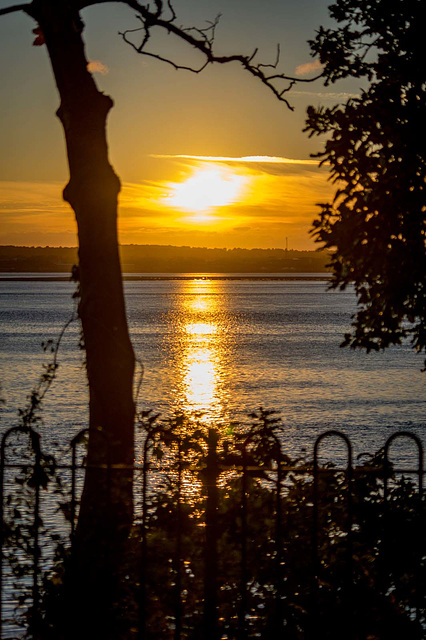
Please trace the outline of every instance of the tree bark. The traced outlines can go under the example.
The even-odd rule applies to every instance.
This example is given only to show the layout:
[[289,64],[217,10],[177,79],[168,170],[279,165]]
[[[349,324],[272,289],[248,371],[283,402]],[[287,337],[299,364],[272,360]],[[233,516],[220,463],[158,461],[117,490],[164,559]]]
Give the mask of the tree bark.
[[[79,312],[83,329],[90,400],[90,417],[87,468],[76,533],[73,544],[69,593],[72,615],[67,618],[65,637],[110,638],[131,637],[117,630],[117,602],[120,596],[120,576],[125,546],[131,527],[133,514],[133,474],[129,467],[134,461],[134,410],[133,391],[134,357],[127,326],[117,234],[117,199],[121,184],[109,162],[105,122],[113,103],[109,97],[100,92],[87,68],[82,32],[83,26],[78,13],[67,0],[37,0],[34,9],[44,36],[61,101],[58,114],[64,129],[69,167],[70,179],[64,190],[64,198],[74,210],[78,226],[80,295]],[[99,469],[99,464],[110,468]]]

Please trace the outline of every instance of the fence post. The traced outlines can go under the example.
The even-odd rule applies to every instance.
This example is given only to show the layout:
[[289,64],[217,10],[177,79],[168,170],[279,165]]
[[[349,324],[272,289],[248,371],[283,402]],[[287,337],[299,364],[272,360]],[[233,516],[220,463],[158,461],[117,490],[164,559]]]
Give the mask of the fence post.
[[319,615],[319,581],[321,566],[319,555],[319,543],[318,539],[319,523],[319,476],[321,472],[318,461],[319,447],[324,439],[330,437],[338,437],[345,443],[347,451],[346,482],[347,486],[347,512],[346,565],[343,603],[346,615],[348,629],[347,637],[352,638],[354,633],[352,622],[353,559],[352,536],[353,515],[352,494],[353,466],[352,446],[348,437],[343,433],[336,430],[329,430],[318,436],[314,444],[313,479],[313,569],[311,603],[311,618],[309,626],[309,638],[317,638],[321,633]]
[[147,611],[146,592],[146,578],[147,572],[146,567],[148,555],[147,552],[147,512],[148,507],[147,500],[148,475],[150,462],[148,456],[153,437],[154,431],[149,430],[146,436],[143,448],[142,490],[142,529],[141,533],[142,537],[141,557],[140,564],[140,582],[139,619],[139,623],[138,636],[139,640],[145,640],[146,636],[147,626],[146,615]]
[[318,627],[318,590],[319,568],[318,528],[319,524],[318,509],[318,502],[319,496],[318,483],[319,477],[317,440],[314,446],[313,475],[313,505],[312,528],[312,572],[310,590],[310,610],[308,616],[308,631],[307,636],[308,640],[314,640],[316,631]]
[[34,475],[35,479],[34,520],[34,533],[33,542],[34,546],[33,553],[33,582],[32,593],[33,599],[32,628],[34,640],[39,638],[39,587],[38,580],[40,565],[39,529],[40,527],[40,479],[42,471],[41,466],[41,454],[39,442],[39,436],[35,432],[31,432],[31,439],[33,448],[35,451]]
[[35,455],[35,461],[33,466],[35,495],[33,517],[33,550],[32,585],[32,598],[33,602],[31,620],[30,624],[34,639],[37,640],[38,636],[39,606],[39,587],[38,583],[40,551],[39,547],[40,507],[41,452],[40,447],[40,435],[30,427],[26,426],[16,426],[7,430],[2,437],[0,451],[0,640],[2,637],[2,629],[3,613],[2,609],[3,599],[3,558],[4,536],[4,472],[6,465],[5,455],[6,449],[6,442],[11,433],[16,432],[24,433],[29,435],[32,450]]
[[0,640],[2,637],[3,615],[3,556],[4,534],[4,514],[3,510],[4,506],[4,480],[5,458],[5,442],[7,434],[4,434],[1,442],[0,461]]
[[242,478],[241,501],[241,563],[240,567],[241,575],[240,598],[239,621],[239,639],[245,640],[247,635],[246,626],[246,618],[248,601],[247,594],[247,534],[248,536],[247,527],[247,457],[246,442],[244,442],[242,448]]
[[[414,433],[407,431],[400,431],[391,435],[387,440],[384,447],[384,467],[383,528],[382,533],[383,537],[382,544],[382,560],[381,565],[385,568],[387,564],[388,546],[388,508],[389,486],[388,480],[391,475],[391,464],[389,460],[389,452],[391,444],[398,438],[406,438],[413,441],[417,448],[417,469],[415,472],[418,477],[418,495],[419,501],[421,504],[423,492],[423,479],[424,475],[423,462],[424,457],[423,446],[419,437]],[[416,606],[416,619],[420,620],[420,612],[422,601],[423,585],[421,571],[421,563],[418,563],[416,574],[415,573],[416,592],[418,594],[419,602]],[[398,468],[393,470],[398,473]],[[419,509],[419,515],[422,510]],[[422,516],[420,515],[420,523]]]
[[282,468],[281,451],[279,448],[276,461],[277,465],[276,494],[275,525],[276,566],[275,602],[275,633],[277,634],[282,632],[282,602],[281,598],[282,594],[282,584],[283,580],[282,571],[282,511],[281,496],[282,474]]
[[85,428],[76,434],[72,439],[70,444],[72,453],[71,472],[71,511],[70,515],[71,521],[71,542],[73,541],[75,532],[76,510],[76,475],[77,467],[76,448],[79,443],[83,440],[83,437],[89,433],[89,429]]
[[183,467],[182,452],[182,443],[179,435],[177,442],[178,452],[178,467],[177,490],[177,512],[176,535],[175,558],[175,573],[176,577],[175,590],[175,627],[174,640],[180,640],[182,629],[182,583],[181,566],[182,544],[182,504],[181,500]]
[[218,636],[217,611],[217,567],[218,563],[217,542],[217,526],[218,492],[217,482],[219,473],[217,451],[218,435],[215,429],[211,428],[208,431],[208,450],[205,473],[206,502],[205,515],[205,546],[204,591],[204,632],[205,640],[217,640]]

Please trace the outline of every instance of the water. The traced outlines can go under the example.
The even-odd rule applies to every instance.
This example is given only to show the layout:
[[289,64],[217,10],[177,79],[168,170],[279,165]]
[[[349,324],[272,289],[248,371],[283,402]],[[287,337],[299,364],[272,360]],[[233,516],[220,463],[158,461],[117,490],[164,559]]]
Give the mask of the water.
[[[221,424],[243,417],[259,405],[280,411],[283,421],[283,441],[286,448],[295,453],[304,448],[311,450],[314,436],[325,429],[336,428],[349,434],[358,452],[377,449],[395,429],[408,429],[423,437],[425,430],[425,374],[420,372],[424,359],[406,346],[371,354],[338,348],[356,306],[353,292],[327,291],[324,279],[224,279],[194,276],[183,279],[161,279],[150,276],[148,280],[128,281],[125,285],[130,330],[137,357],[143,363],[144,373],[139,402],[139,409],[153,408],[167,415],[177,410],[203,411],[205,423]],[[52,358],[40,348],[42,340],[55,339],[73,311],[72,293],[75,286],[68,282],[42,281],[0,281],[2,338],[0,372],[5,406],[2,412],[1,430],[16,423],[17,409],[22,406],[41,372],[42,363]],[[45,399],[41,429],[45,446],[62,446],[76,431],[87,425],[87,392],[81,353],[78,348],[79,328],[75,322],[67,331],[61,344],[58,377]]]
[[[304,449],[311,453],[315,436],[326,429],[338,429],[350,435],[356,453],[376,451],[395,430],[405,429],[418,434],[425,443],[425,374],[420,372],[424,360],[407,346],[389,349],[386,353],[367,354],[338,348],[356,307],[353,292],[330,292],[322,278],[280,279],[225,279],[206,277],[165,279],[160,276],[125,282],[129,324],[136,355],[145,368],[138,409],[154,408],[167,416],[178,410],[203,412],[205,422],[221,426],[235,419],[243,420],[248,412],[262,405],[282,413],[282,445],[289,454],[297,455]],[[55,339],[74,312],[73,285],[49,274],[41,281],[12,281],[0,280],[1,319],[0,374],[4,401],[0,426],[1,432],[17,423],[17,409],[25,405],[26,399],[52,355],[43,351],[40,343]],[[82,354],[78,347],[80,326],[75,321],[66,331],[60,347],[58,376],[44,401],[40,430],[44,450],[51,452],[65,451],[72,435],[87,425],[87,392]],[[43,518],[52,531],[69,531],[57,513],[54,497],[45,496]],[[12,621],[15,596],[10,571],[5,567],[5,619]],[[396,443],[393,454],[403,466],[415,466],[415,451],[406,443]],[[340,460],[344,453],[334,441],[326,444],[324,455]],[[6,622],[7,637],[18,636],[13,622]]]

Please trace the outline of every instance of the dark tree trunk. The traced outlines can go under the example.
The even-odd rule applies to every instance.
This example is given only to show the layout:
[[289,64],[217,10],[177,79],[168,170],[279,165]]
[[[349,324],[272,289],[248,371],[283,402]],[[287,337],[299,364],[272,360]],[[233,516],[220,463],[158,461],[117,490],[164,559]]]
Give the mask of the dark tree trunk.
[[[132,492],[132,472],[125,467],[133,464],[134,403],[133,397],[134,356],[128,333],[117,239],[117,198],[121,185],[109,162],[106,135],[106,120],[113,101],[98,90],[87,66],[82,37],[82,21],[67,0],[39,0],[36,5],[36,15],[44,35],[61,101],[58,114],[64,129],[70,173],[70,180],[64,191],[64,198],[74,210],[78,226],[80,297],[79,312],[83,328],[90,398],[90,424],[88,454],[88,464],[71,562],[72,568],[69,593],[74,611],[67,623],[67,637],[116,639],[122,637],[115,624],[114,604],[119,596],[120,569],[133,515]],[[112,464],[111,473],[92,467]]]

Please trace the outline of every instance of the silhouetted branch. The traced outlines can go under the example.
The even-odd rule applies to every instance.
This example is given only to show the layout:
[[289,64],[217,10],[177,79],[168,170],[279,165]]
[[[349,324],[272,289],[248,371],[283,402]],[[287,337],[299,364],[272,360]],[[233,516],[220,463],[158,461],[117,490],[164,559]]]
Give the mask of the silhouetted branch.
[[[280,60],[280,46],[281,45],[277,44],[277,54],[275,63],[270,64],[266,64],[260,63],[257,66],[260,68],[264,67],[265,68],[277,68],[278,65]],[[253,59],[257,53],[258,49],[256,49],[251,59]]]
[[14,5],[4,8],[0,9],[0,16],[8,14],[22,11],[28,14],[28,15],[32,15],[32,3],[26,3],[24,4]]
[[[277,99],[285,103],[289,109],[294,110],[285,96],[297,82],[303,83],[312,82],[320,78],[322,74],[309,79],[290,76],[284,73],[270,73],[266,70],[277,70],[280,60],[280,47],[277,45],[277,55],[274,63],[255,63],[254,60],[258,53],[257,47],[250,55],[237,54],[222,56],[216,54],[213,49],[214,45],[216,30],[220,20],[220,14],[212,21],[208,21],[206,27],[202,28],[180,26],[176,24],[177,17],[171,0],[153,0],[153,9],[148,4],[142,4],[135,0],[74,0],[73,5],[77,11],[90,6],[109,3],[114,1],[124,4],[136,12],[137,18],[143,25],[136,29],[130,29],[120,33],[124,41],[128,44],[138,53],[164,62],[179,70],[185,70],[198,74],[210,64],[216,63],[223,64],[234,62],[241,64],[249,73],[257,78],[270,89]],[[174,35],[184,41],[204,56],[204,62],[198,66],[180,64],[169,58],[153,52],[145,50],[154,27],[159,27]],[[0,9],[0,16],[10,13],[22,11],[33,17],[37,17],[34,2],[16,5]],[[140,44],[135,44],[127,35],[141,31],[142,36]]]
[[[250,55],[235,54],[223,56],[217,55],[214,51],[214,44],[216,31],[220,18],[220,14],[212,21],[207,21],[207,26],[202,28],[181,26],[176,23],[177,17],[172,0],[153,0],[144,4],[136,0],[70,0],[73,6],[77,12],[90,6],[106,4],[113,2],[123,4],[135,11],[137,18],[143,25],[136,29],[130,29],[120,33],[124,40],[128,44],[138,53],[164,62],[176,69],[190,71],[197,74],[204,70],[208,65],[215,63],[223,64],[234,62],[241,64],[249,73],[257,78],[270,89],[277,99],[285,103],[289,109],[294,110],[285,96],[296,83],[310,83],[320,78],[322,74],[307,79],[290,76],[284,73],[271,73],[266,70],[277,70],[280,60],[280,47],[277,45],[277,55],[274,63],[254,63],[258,51],[257,47]],[[155,27],[162,28],[168,33],[174,35],[184,41],[204,56],[204,62],[198,66],[185,65],[154,52],[146,50],[151,34],[151,30]],[[0,15],[21,11],[37,19],[37,6],[34,2],[16,5],[0,10]],[[141,42],[136,44],[129,38],[129,34],[139,33],[142,35]]]
[[[155,2],[156,10],[151,12],[148,5],[141,5],[134,0],[119,0],[138,12],[137,18],[143,25],[137,29],[130,29],[120,33],[124,40],[128,44],[138,53],[164,62],[176,69],[190,71],[197,74],[204,70],[209,64],[217,63],[222,64],[233,62],[238,62],[252,75],[259,79],[280,101],[284,102],[289,109],[294,110],[284,95],[298,82],[312,82],[320,78],[321,74],[309,79],[303,79],[290,76],[284,73],[269,73],[268,69],[277,70],[280,60],[280,48],[278,45],[275,63],[255,63],[254,60],[258,53],[258,48],[250,55],[237,54],[222,56],[218,55],[213,51],[216,29],[220,19],[219,14],[214,21],[208,22],[206,27],[202,28],[191,27],[185,28],[176,24],[176,15],[170,0],[167,3],[167,8],[171,14],[170,18],[163,18],[163,1],[159,0]],[[155,27],[163,28],[170,34],[177,36],[199,52],[204,56],[204,62],[198,66],[193,66],[179,63],[172,59],[145,49],[150,38],[151,30]],[[135,43],[129,35],[140,31],[142,35],[140,43]],[[282,88],[283,81],[286,85]]]

